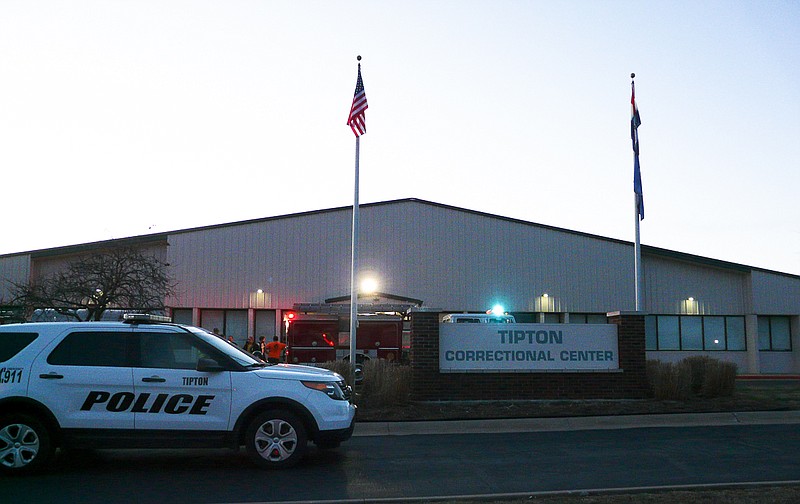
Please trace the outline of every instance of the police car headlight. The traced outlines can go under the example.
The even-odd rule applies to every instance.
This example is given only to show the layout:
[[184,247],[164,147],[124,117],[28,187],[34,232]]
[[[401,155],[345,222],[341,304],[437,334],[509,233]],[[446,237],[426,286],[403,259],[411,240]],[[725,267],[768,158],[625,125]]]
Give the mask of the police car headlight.
[[303,385],[311,389],[319,391],[324,393],[333,399],[338,400],[345,400],[344,395],[338,384],[334,382],[325,382],[303,381]]

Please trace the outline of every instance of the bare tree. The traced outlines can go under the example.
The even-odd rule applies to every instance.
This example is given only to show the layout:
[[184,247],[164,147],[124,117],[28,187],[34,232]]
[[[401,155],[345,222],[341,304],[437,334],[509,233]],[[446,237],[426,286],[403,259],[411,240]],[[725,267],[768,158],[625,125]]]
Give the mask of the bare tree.
[[59,313],[80,320],[100,320],[106,309],[132,309],[152,311],[163,311],[165,298],[173,294],[175,285],[167,271],[167,265],[154,256],[131,247],[119,247],[106,249],[77,259],[69,263],[63,270],[26,284],[12,282],[15,304],[24,306],[29,313],[38,308],[53,309]]

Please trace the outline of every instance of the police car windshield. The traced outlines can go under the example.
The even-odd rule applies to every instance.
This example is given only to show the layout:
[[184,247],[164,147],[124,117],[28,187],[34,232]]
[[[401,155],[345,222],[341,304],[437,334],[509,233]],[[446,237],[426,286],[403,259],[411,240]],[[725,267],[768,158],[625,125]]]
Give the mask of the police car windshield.
[[187,326],[186,329],[224,353],[233,359],[239,364],[245,367],[254,367],[263,365],[264,363],[251,354],[228,342],[219,336],[202,328],[191,327]]

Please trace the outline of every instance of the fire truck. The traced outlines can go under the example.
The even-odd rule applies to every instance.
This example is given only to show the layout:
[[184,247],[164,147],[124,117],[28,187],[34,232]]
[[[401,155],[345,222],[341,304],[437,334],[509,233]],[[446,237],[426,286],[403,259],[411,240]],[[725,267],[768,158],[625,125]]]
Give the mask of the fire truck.
[[[350,351],[350,314],[341,312],[347,305],[295,305],[295,310],[284,312],[283,317],[286,333],[288,363],[312,364],[344,359],[349,361]],[[356,334],[356,362],[363,362],[370,359],[385,359],[389,361],[399,362],[404,359],[404,315],[396,312],[382,312],[372,311],[366,314],[360,309]]]

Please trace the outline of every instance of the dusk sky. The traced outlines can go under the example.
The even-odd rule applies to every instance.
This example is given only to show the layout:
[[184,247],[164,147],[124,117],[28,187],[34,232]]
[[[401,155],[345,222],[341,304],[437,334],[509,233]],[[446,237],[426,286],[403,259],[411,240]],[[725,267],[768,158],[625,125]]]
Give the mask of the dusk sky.
[[636,94],[642,121],[639,133],[646,216],[640,227],[642,244],[800,275],[800,2],[791,1],[326,1],[4,0],[0,2],[0,169],[2,193],[1,254],[352,205],[355,138],[346,121],[355,87],[358,54],[369,104],[360,157],[360,202],[367,203],[411,197],[628,241],[634,240],[633,163],[630,136],[630,73],[636,72]]

